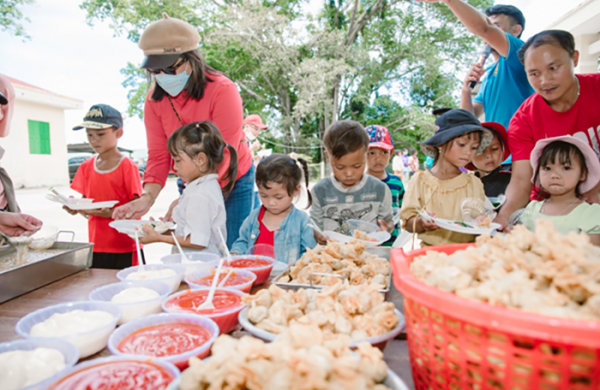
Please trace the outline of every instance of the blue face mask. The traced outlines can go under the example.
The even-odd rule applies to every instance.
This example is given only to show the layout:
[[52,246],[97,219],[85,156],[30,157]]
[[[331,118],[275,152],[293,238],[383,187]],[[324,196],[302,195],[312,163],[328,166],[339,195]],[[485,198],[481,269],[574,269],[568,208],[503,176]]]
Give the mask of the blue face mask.
[[160,87],[166,91],[170,96],[174,97],[178,95],[182,92],[186,85],[191,74],[187,74],[187,70],[177,75],[170,75],[162,73],[156,74],[155,77],[156,81]]

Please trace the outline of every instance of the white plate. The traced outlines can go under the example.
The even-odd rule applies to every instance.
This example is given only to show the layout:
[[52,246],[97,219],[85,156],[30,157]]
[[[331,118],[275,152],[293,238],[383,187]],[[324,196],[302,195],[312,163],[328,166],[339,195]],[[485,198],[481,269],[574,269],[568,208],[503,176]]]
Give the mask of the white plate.
[[107,208],[111,208],[119,202],[120,201],[104,201],[102,202],[89,203],[85,203],[67,204],[67,205],[70,209],[78,211],[79,210],[90,210]]
[[440,218],[433,218],[434,222],[441,228],[452,231],[462,233],[476,235],[488,234],[497,229],[501,227],[501,225],[496,223],[491,223],[489,228],[478,228],[474,223],[460,222],[472,227],[466,227],[458,225],[453,221],[448,220]]
[[[395,308],[395,314],[399,317],[399,322],[395,328],[384,334],[363,339],[351,340],[350,345],[351,348],[355,348],[358,343],[367,342],[373,345],[375,345],[386,342],[394,338],[399,334],[400,334],[405,327],[405,320],[403,315]],[[277,334],[265,331],[257,327],[248,320],[248,315],[249,307],[245,307],[239,314],[238,317],[239,321],[243,328],[255,337],[269,342],[274,340],[277,336]]]
[[174,228],[175,226],[172,222],[168,222],[145,220],[116,220],[109,223],[109,226],[115,229],[121,233],[126,234],[135,239],[135,232],[137,228],[138,233],[138,237],[145,237],[145,234],[142,229],[142,225],[147,224],[154,226],[160,223],[166,224],[164,228],[162,227],[154,230],[158,233],[161,234],[169,230]]
[[[388,367],[387,374],[388,374],[386,378],[382,384],[386,386],[392,390],[407,390],[409,389],[401,378],[397,375],[390,369]],[[166,390],[180,390],[180,386],[181,378],[177,378],[170,383]],[[206,357],[205,362],[207,359],[211,359]]]
[[288,268],[288,264],[283,262],[277,261],[274,265],[273,267],[270,275],[275,276],[273,275],[277,275],[282,272]]
[[344,235],[343,234],[327,230],[322,233],[328,238],[336,240],[343,243],[348,243],[352,241],[357,241],[366,243],[366,247],[374,247],[379,246],[391,238],[391,234],[385,231],[379,231],[369,235],[378,241],[369,241],[356,239],[350,236]]

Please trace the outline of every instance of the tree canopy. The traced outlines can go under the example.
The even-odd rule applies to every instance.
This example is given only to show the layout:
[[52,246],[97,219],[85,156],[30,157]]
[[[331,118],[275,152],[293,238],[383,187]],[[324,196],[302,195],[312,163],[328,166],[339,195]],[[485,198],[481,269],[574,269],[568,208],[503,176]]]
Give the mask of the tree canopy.
[[[135,43],[148,23],[160,18],[163,12],[186,21],[197,28],[202,38],[200,49],[208,64],[225,74],[237,84],[243,99],[245,114],[258,113],[270,123],[270,131],[263,137],[274,144],[277,151],[289,152],[293,149],[311,155],[316,161],[322,158],[319,147],[323,131],[333,122],[340,119],[354,119],[365,125],[376,124],[388,127],[392,132],[398,146],[412,146],[432,133],[434,118],[428,113],[435,107],[456,106],[456,91],[460,83],[455,73],[470,66],[477,41],[444,5],[403,0],[325,0],[320,5],[297,0],[84,0],[80,7],[87,11],[88,23],[98,20],[109,20],[117,35],[124,35]],[[145,74],[134,64],[124,64],[124,85],[129,89],[130,115],[143,115],[143,102],[149,86]],[[492,4],[492,0],[469,0],[472,5],[483,8]]]
[[22,21],[29,21],[29,19],[24,16],[19,8],[23,5],[33,3],[34,0],[2,0],[0,3],[0,27],[6,31],[13,32],[16,36],[20,36],[26,39],[29,38],[23,26]]

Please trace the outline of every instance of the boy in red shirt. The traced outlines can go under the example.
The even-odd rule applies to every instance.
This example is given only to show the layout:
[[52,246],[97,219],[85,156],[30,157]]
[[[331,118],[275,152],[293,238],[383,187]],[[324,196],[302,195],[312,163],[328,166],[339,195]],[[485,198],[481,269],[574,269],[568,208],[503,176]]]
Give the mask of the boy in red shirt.
[[[120,112],[110,106],[103,104],[98,104],[91,107],[85,117],[83,123],[73,128],[74,131],[85,128],[89,144],[98,154],[82,163],[77,172],[71,185],[72,189],[82,194],[84,198],[93,198],[95,202],[118,200],[117,207],[139,197],[142,192],[139,170],[135,163],[129,158],[122,155],[117,148],[118,139],[123,135],[123,121]],[[120,233],[108,225],[112,220],[112,209],[86,210],[75,211],[64,207],[71,214],[80,213],[89,219],[88,225],[89,231],[89,241],[94,243],[92,268],[98,268],[121,269],[138,264],[135,241],[128,236]]]

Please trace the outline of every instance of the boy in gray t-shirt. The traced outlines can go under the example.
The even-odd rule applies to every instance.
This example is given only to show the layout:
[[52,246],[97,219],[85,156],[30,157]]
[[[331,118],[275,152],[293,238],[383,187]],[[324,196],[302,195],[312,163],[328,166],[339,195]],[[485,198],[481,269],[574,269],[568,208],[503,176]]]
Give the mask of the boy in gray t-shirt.
[[[393,231],[392,197],[390,191],[385,183],[365,173],[366,163],[366,156],[369,145],[369,137],[363,126],[358,122],[346,120],[336,122],[326,129],[323,139],[326,150],[326,157],[332,168],[333,176],[321,180],[311,189],[313,201],[310,214],[312,220],[321,229],[334,231],[344,234],[349,234],[349,227],[346,221],[350,219],[361,220],[380,225],[380,230]],[[321,245],[326,242],[324,237],[318,235],[317,240]]]

